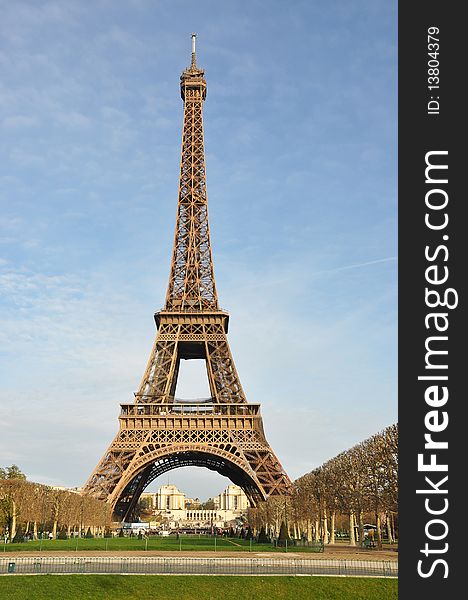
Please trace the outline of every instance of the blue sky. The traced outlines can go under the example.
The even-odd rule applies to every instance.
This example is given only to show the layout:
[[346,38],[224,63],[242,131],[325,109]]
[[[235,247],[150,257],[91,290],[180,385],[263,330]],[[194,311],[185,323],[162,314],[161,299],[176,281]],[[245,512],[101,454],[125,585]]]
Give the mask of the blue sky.
[[[205,70],[209,90],[204,108],[209,207],[216,279],[221,305],[231,313],[229,341],[248,400],[261,403],[267,438],[293,479],[397,419],[396,380],[396,82],[396,2],[371,0],[226,2],[206,0],[34,1],[0,2],[0,402],[0,464],[17,463],[33,480],[62,485],[82,485],[117,431],[118,403],[131,401],[145,367],[155,334],[152,313],[163,305],[169,270],[177,197],[182,115],[178,76],[190,61],[190,33],[196,30],[198,62]],[[207,497],[220,491],[225,482],[207,470],[193,469],[169,473],[169,478],[192,496]],[[204,388],[193,368],[186,368],[180,383],[179,394],[195,398]]]

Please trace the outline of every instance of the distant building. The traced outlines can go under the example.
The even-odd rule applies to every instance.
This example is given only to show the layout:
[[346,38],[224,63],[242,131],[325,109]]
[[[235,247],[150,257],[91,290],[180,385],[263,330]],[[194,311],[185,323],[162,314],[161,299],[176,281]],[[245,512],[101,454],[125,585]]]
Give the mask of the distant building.
[[143,493],[140,497],[149,499],[149,505],[153,511],[153,514],[162,517],[170,529],[187,528],[203,529],[211,526],[220,527],[235,526],[237,522],[246,512],[249,504],[246,496],[240,487],[235,485],[230,485],[220,494],[213,499],[215,509],[203,509],[198,499],[187,498],[175,485],[162,485],[156,493]]
[[171,485],[164,485],[159,488],[158,492],[151,494],[142,493],[142,497],[146,497],[150,498],[152,508],[157,511],[162,511],[183,510],[185,507],[185,494],[179,491],[175,485]]
[[249,503],[247,497],[240,487],[235,485],[231,484],[220,494],[214,498],[215,507],[218,509],[230,511],[243,511],[247,510]]
[[66,491],[80,494],[83,488],[81,487],[75,487],[71,488],[63,486],[51,486],[49,487],[55,490]]
[[185,501],[185,506],[187,509],[192,508],[198,508],[201,506],[201,502],[199,498],[186,498]]

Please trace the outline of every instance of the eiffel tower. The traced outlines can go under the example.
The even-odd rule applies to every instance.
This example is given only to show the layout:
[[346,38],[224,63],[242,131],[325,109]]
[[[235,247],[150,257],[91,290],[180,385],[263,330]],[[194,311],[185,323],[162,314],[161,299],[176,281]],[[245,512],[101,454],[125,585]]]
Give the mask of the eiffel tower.
[[[192,34],[191,66],[183,71],[180,80],[181,96],[184,103],[184,114],[181,162],[176,229],[169,282],[164,308],[155,314],[157,336],[144,374],[133,403],[121,404],[120,430],[85,485],[83,492],[111,503],[116,517],[122,520],[130,520],[141,493],[156,478],[165,472],[183,466],[203,466],[222,474],[244,490],[252,506],[272,495],[288,494],[291,483],[265,437],[259,405],[247,402],[227,341],[229,314],[219,307],[214,275],[209,231],[202,108],[207,88],[203,70],[196,63],[196,34]],[[207,399],[192,401],[175,399],[180,360],[205,360],[211,396]]]

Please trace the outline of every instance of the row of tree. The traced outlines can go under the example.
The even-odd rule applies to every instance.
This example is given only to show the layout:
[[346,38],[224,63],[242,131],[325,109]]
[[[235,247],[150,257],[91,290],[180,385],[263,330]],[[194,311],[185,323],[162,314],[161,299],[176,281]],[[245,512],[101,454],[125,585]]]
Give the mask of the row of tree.
[[257,508],[249,509],[248,522],[257,532],[263,528],[273,537],[280,537],[281,524],[285,524],[287,534],[296,539],[321,541],[326,544],[335,542],[336,529],[347,530],[350,544],[362,543],[365,537],[364,518],[373,519],[377,547],[382,548],[382,530],[384,524],[388,540],[392,543],[396,537],[398,485],[398,425],[392,425],[359,444],[340,454],[294,482],[292,494],[288,498],[271,497]]
[[28,481],[18,468],[14,466],[0,470],[0,530],[10,541],[19,540],[26,535],[37,538],[40,533],[47,531],[55,538],[59,535],[82,535],[84,531],[89,531],[98,529],[102,531],[111,524],[111,511],[109,505],[88,496],[83,496],[79,494]]

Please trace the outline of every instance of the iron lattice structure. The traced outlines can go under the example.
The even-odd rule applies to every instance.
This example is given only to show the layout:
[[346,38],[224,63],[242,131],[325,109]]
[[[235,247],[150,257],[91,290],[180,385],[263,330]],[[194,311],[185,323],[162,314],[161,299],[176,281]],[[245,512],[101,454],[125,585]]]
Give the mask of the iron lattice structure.
[[[206,96],[206,83],[203,71],[196,64],[195,39],[192,35],[192,65],[181,74],[181,94],[184,104],[184,114],[179,192],[174,245],[168,289],[164,308],[155,314],[157,335],[148,363],[133,404],[121,404],[120,430],[85,485],[84,492],[110,503],[117,517],[124,520],[130,519],[139,497],[149,483],[166,471],[183,466],[203,466],[221,473],[243,489],[253,506],[271,495],[288,494],[291,483],[265,438],[259,404],[247,403],[230,350],[227,338],[229,315],[219,307],[214,275],[209,230],[202,106]],[[180,401],[174,398],[180,363],[184,358],[205,360],[211,397],[200,401]]]

